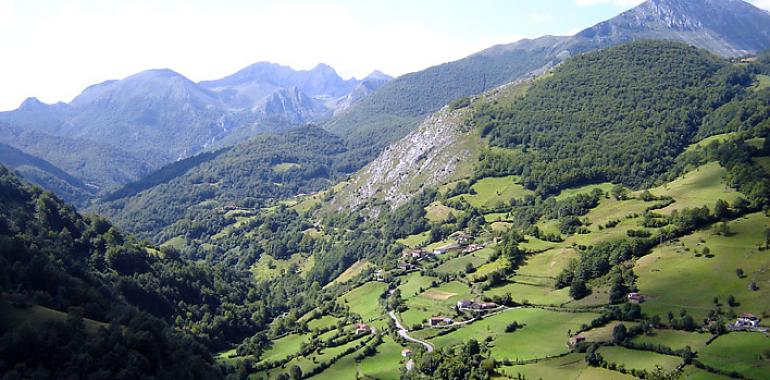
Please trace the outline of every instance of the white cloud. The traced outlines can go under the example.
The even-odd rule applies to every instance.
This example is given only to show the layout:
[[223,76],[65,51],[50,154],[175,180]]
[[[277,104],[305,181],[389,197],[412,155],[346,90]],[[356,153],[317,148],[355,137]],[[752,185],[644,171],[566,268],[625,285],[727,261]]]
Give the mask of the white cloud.
[[[257,61],[270,61],[289,65],[297,69],[308,69],[321,62],[331,64],[341,75],[362,77],[377,68],[393,76],[422,69],[431,65],[458,59],[494,44],[512,42],[520,38],[509,36],[459,39],[440,34],[421,24],[395,22],[374,26],[366,25],[347,9],[335,4],[309,1],[305,3],[262,5],[256,2],[247,9],[232,10],[225,7],[185,5],[169,6],[125,2],[118,7],[63,7],[45,17],[38,17],[23,32],[0,33],[5,52],[11,52],[13,59],[0,59],[0,83],[4,84],[0,96],[0,109],[13,109],[27,96],[38,96],[45,102],[68,101],[88,85],[110,79],[121,78],[145,69],[165,67],[173,69],[195,80],[213,79],[224,76]],[[9,0],[0,0],[1,5]]]
[[770,0],[749,0],[749,2],[758,7],[770,11]]
[[15,0],[0,0],[0,30],[13,26],[15,22]]
[[618,7],[628,8],[639,5],[645,1],[643,0],[575,0],[576,5],[583,7],[609,4]]

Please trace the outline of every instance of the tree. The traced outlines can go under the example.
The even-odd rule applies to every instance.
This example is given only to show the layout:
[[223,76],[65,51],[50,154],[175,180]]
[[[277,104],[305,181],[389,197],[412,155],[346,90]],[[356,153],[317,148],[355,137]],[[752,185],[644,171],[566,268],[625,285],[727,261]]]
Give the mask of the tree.
[[627,337],[627,329],[623,323],[616,325],[613,329],[612,335],[613,337],[613,341],[615,344],[619,344],[625,341]]
[[296,380],[302,379],[302,371],[300,367],[296,365],[294,365],[290,368],[289,372],[291,379]]
[[576,279],[571,284],[569,293],[572,298],[576,300],[582,299],[589,294],[589,290],[586,285],[584,281]]
[[728,305],[732,307],[736,306],[737,304],[737,302],[734,296],[732,295],[730,295],[727,300]]
[[619,200],[621,200],[625,198],[628,192],[628,190],[621,184],[616,184],[611,190],[612,196]]
[[714,209],[714,214],[717,219],[723,220],[730,217],[730,211],[728,203],[722,199],[718,199],[715,204]]
[[736,271],[736,276],[739,278],[743,278],[745,275],[743,269],[739,268],[737,268]]

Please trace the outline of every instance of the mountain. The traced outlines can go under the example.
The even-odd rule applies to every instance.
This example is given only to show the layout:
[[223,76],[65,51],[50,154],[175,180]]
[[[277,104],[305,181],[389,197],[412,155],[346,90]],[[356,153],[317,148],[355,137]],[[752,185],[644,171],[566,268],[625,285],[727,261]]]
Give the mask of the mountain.
[[171,164],[140,181],[129,185],[109,196],[91,209],[107,217],[141,237],[164,241],[158,234],[162,230],[176,222],[187,221],[199,223],[217,213],[218,208],[235,205],[246,208],[265,207],[272,205],[276,199],[286,199],[301,193],[316,192],[328,187],[337,176],[335,163],[338,157],[344,155],[347,149],[344,141],[319,127],[308,126],[296,128],[279,134],[265,134],[221,151],[200,155]]
[[710,50],[725,57],[740,56],[770,48],[770,13],[740,0],[649,0],[633,9],[569,37],[547,36],[493,47],[460,60],[436,66],[397,78],[325,125],[329,130],[349,139],[363,151],[362,165],[372,159],[388,144],[403,137],[418,126],[424,118],[455,99],[481,93],[488,89],[541,73],[570,57],[588,51],[612,46],[635,40],[664,39],[680,41]]
[[[388,76],[378,75],[362,80],[343,80],[330,66],[321,64],[309,71],[295,71],[289,67],[266,63],[258,63],[220,80],[197,83],[169,69],[149,70],[135,74],[121,80],[112,80],[88,87],[70,103],[45,104],[33,98],[27,100],[15,111],[0,113],[0,130],[4,136],[0,141],[59,165],[74,176],[95,186],[101,194],[133,181],[164,165],[200,152],[229,146],[261,133],[281,131],[291,127],[319,121],[329,117],[341,103],[351,104],[372,91],[387,80]],[[92,147],[62,152],[61,147],[75,143]],[[107,160],[111,164],[102,166],[92,163]],[[116,158],[104,153],[114,149]]]
[[93,189],[88,188],[85,183],[46,161],[14,148],[6,144],[0,143],[0,164],[14,171],[24,177],[27,181],[60,194],[65,201],[80,203],[85,201],[93,196]]

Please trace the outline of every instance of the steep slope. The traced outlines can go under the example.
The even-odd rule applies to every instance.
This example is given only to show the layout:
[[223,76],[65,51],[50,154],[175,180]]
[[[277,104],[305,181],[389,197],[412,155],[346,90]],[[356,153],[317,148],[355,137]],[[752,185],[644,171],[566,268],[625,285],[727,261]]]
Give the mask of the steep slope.
[[62,194],[62,198],[66,201],[78,203],[83,202],[93,196],[93,190],[89,189],[83,182],[72,176],[59,168],[44,160],[34,156],[25,153],[8,145],[0,143],[0,163],[10,169],[21,175],[27,180],[34,184],[51,190],[58,194]]
[[198,160],[189,168],[185,168],[178,173],[170,167],[173,176],[161,180],[159,185],[150,187],[140,185],[130,186],[142,191],[120,191],[127,196],[96,205],[94,210],[109,217],[119,225],[143,237],[154,237],[162,229],[184,218],[190,220],[203,219],[219,208],[233,204],[248,208],[262,207],[271,204],[273,200],[317,191],[329,185],[331,179],[335,177],[334,158],[346,152],[346,146],[342,140],[318,127],[301,127],[278,134],[269,134],[258,136],[247,142],[239,144],[217,155]]
[[[198,343],[174,331],[158,319],[149,315],[142,307],[131,306],[132,302],[153,300],[157,309],[162,308],[160,301],[140,277],[150,272],[155,279],[165,271],[162,259],[150,257],[142,247],[121,235],[103,220],[83,218],[50,194],[25,184],[0,165],[0,295],[0,308],[4,311],[0,318],[0,370],[5,378],[33,378],[48,379],[83,376],[117,378],[163,378],[178,376],[201,379],[222,377],[204,348]],[[31,311],[36,303],[50,312],[41,315]],[[21,315],[21,321],[11,324],[13,315]],[[90,319],[91,330],[86,329],[84,318]],[[57,320],[49,316],[63,315]]]
[[667,39],[680,41],[707,49],[724,56],[738,56],[770,48],[770,14],[741,0],[649,0],[636,8],[581,32],[572,37],[545,37],[496,46],[461,60],[437,66],[398,78],[327,124],[329,130],[348,138],[354,143],[366,147],[363,156],[371,159],[390,142],[397,140],[417,127],[425,116],[436,111],[454,99],[480,93],[488,89],[529,76],[534,72],[551,67],[576,54],[640,39]]

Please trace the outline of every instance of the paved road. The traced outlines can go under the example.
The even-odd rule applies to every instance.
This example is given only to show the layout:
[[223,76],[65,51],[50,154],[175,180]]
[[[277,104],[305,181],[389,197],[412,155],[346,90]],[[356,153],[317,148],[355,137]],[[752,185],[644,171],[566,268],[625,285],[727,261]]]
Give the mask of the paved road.
[[396,315],[394,311],[389,311],[388,314],[394,321],[399,331],[398,332],[399,335],[406,340],[416,343],[420,344],[426,348],[429,353],[434,351],[434,347],[430,343],[412,337],[408,335],[408,330],[401,324]]

